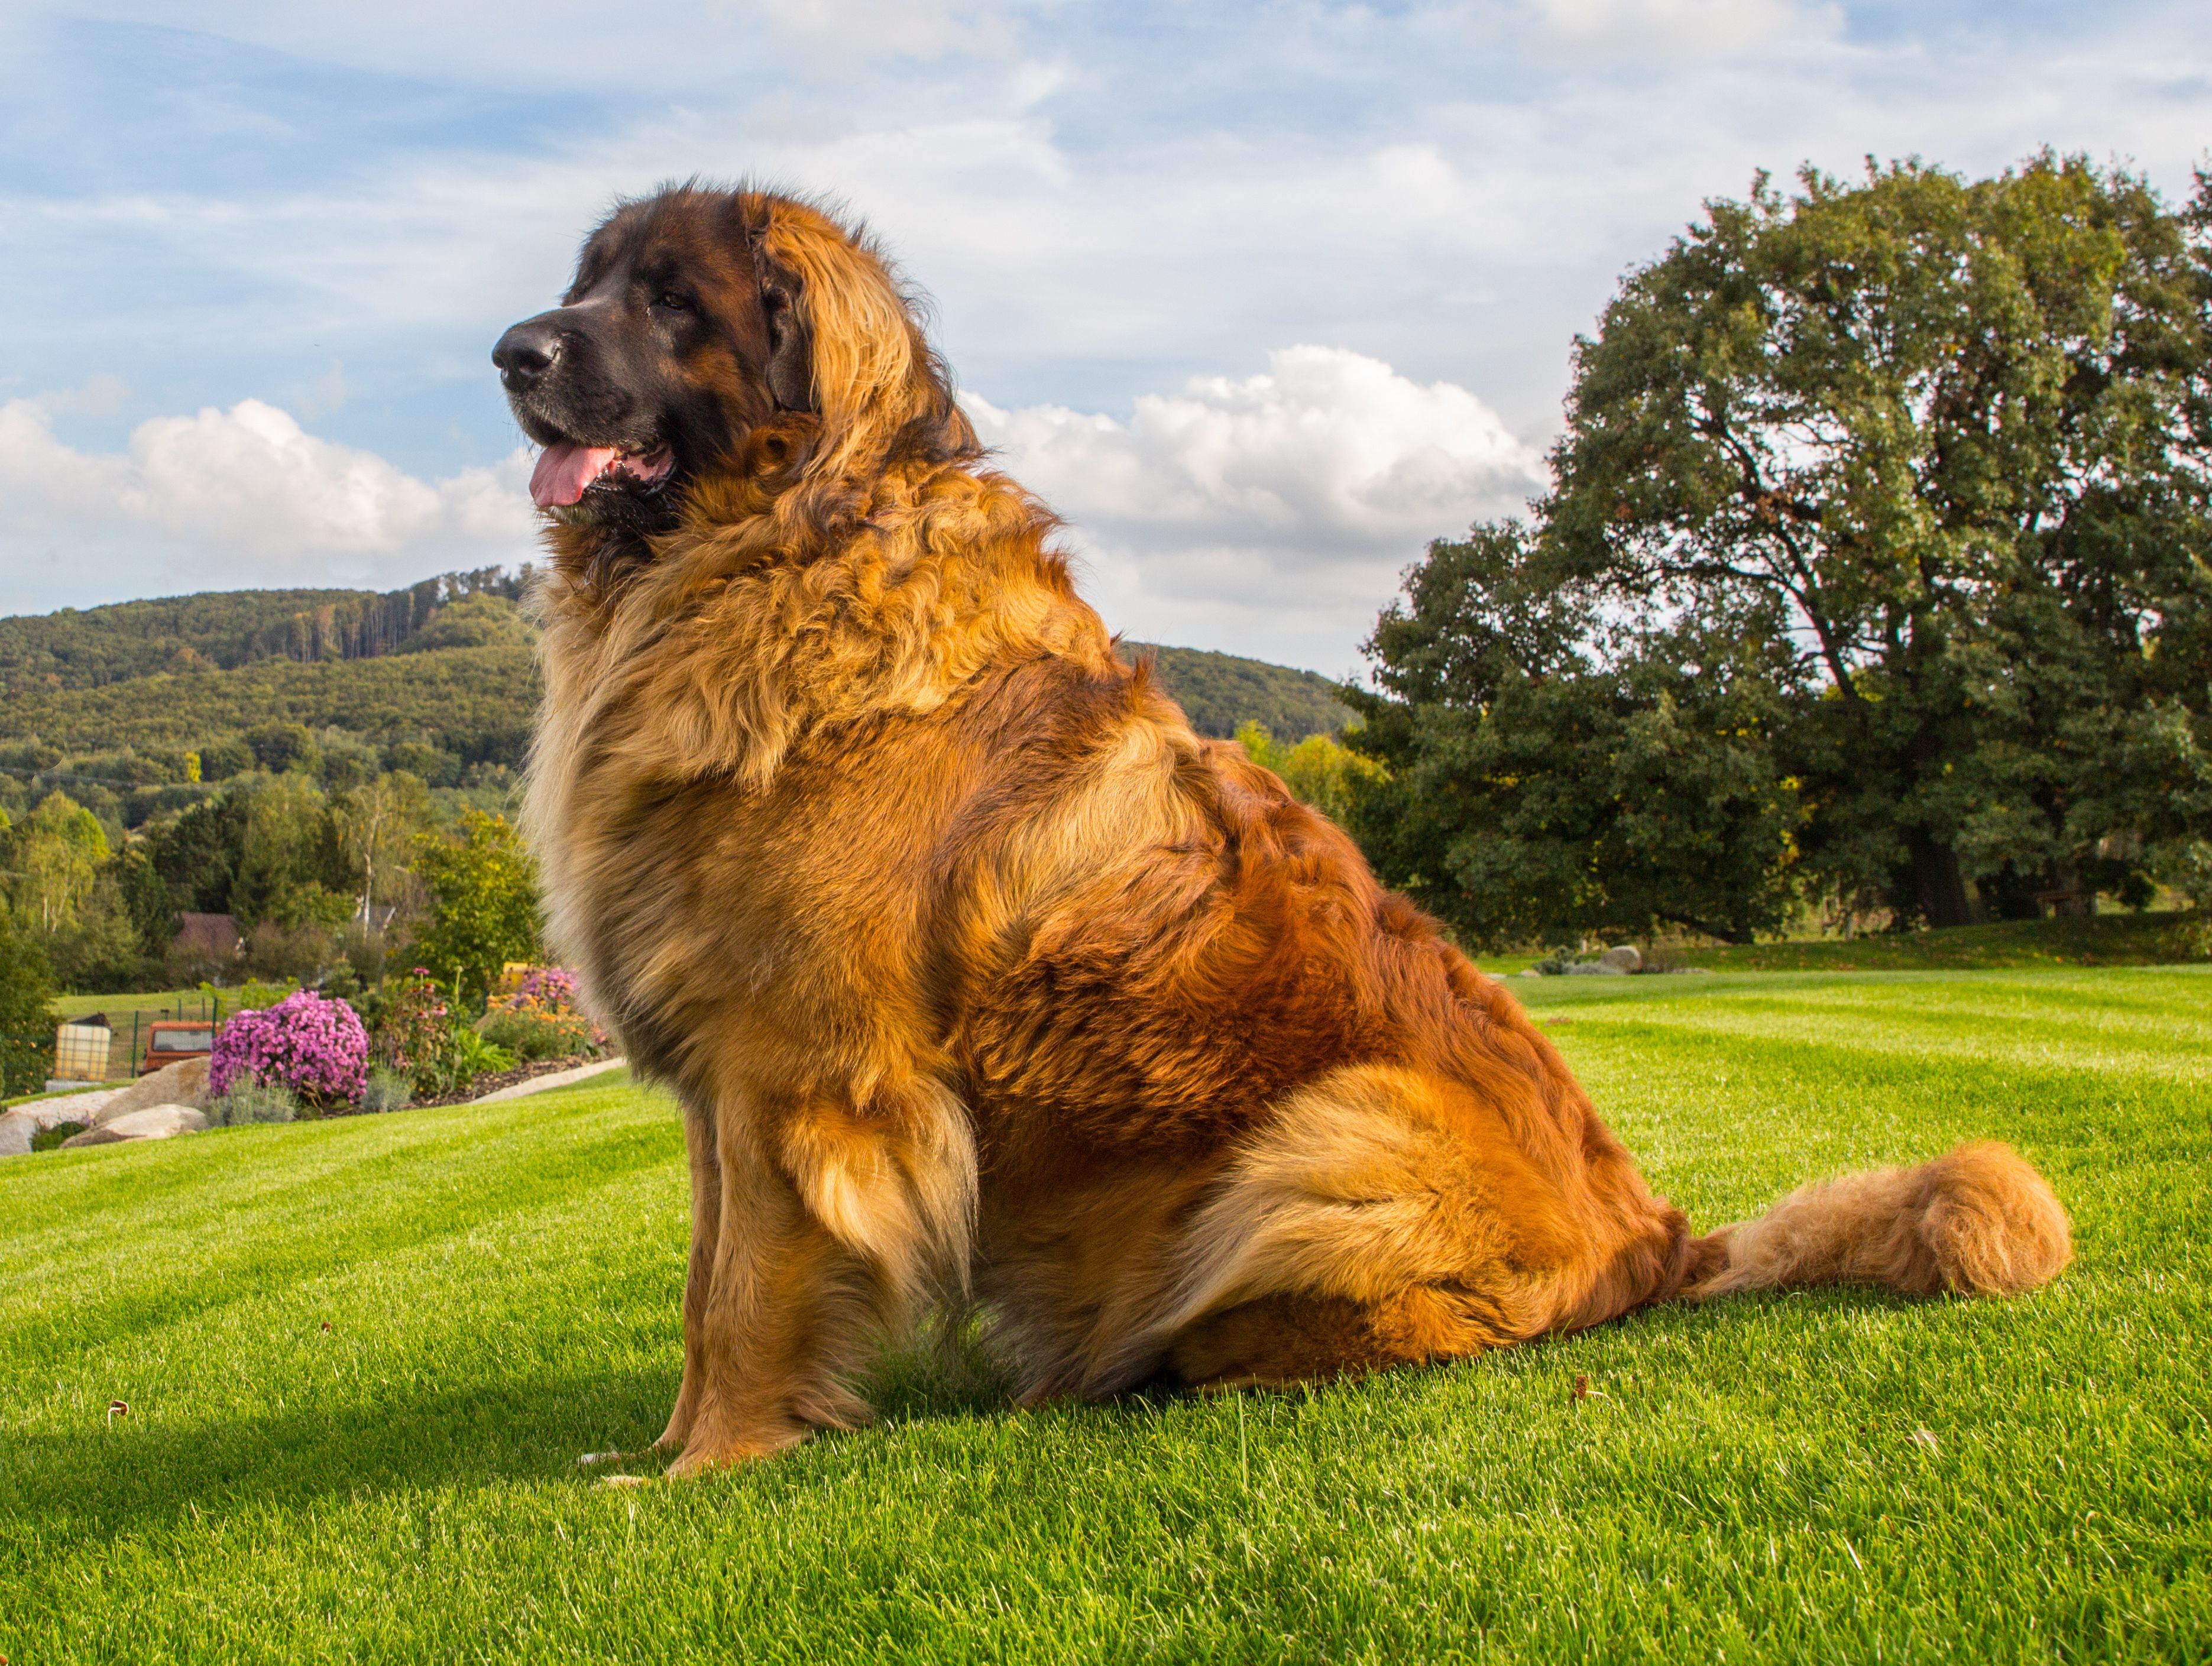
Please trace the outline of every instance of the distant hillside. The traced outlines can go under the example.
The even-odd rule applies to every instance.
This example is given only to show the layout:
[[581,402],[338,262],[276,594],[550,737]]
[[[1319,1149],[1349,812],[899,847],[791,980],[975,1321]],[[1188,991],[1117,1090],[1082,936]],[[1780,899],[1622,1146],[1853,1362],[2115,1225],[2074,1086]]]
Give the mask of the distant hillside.
[[1182,706],[1200,733],[1226,739],[1246,721],[1258,721],[1278,739],[1295,741],[1314,733],[1339,732],[1352,715],[1336,698],[1335,684],[1316,673],[1214,651],[1124,641],[1124,658],[1152,653],[1160,684]]
[[[379,745],[419,740],[480,760],[516,763],[539,689],[532,648],[514,646],[446,648],[367,659],[308,663],[264,659],[226,671],[210,666],[161,672],[89,687],[14,689],[0,702],[0,740],[41,742],[43,749],[71,756],[131,748],[142,752],[203,751],[267,722],[297,722],[312,730],[340,729]],[[492,737],[498,743],[488,751],[481,743]]]
[[344,590],[282,590],[214,593],[134,601],[45,615],[0,618],[0,690],[93,688],[164,672],[232,668],[270,660],[309,663],[370,658],[402,650],[453,606],[480,596],[514,600],[523,581],[496,568],[448,575],[390,593]]
[[[510,593],[516,581],[495,571],[454,575],[393,593],[295,591],[214,593],[0,621],[0,764],[18,775],[106,756],[94,774],[116,775],[115,754],[136,754],[122,777],[143,782],[181,779],[187,750],[214,758],[248,731],[277,722],[343,732],[377,749],[426,745],[459,763],[517,764],[539,691],[528,635]],[[1281,739],[1340,728],[1348,716],[1325,678],[1266,662],[1202,650],[1124,643],[1127,657],[1152,653],[1160,684],[1182,704],[1200,733],[1224,738],[1246,721],[1259,721]]]

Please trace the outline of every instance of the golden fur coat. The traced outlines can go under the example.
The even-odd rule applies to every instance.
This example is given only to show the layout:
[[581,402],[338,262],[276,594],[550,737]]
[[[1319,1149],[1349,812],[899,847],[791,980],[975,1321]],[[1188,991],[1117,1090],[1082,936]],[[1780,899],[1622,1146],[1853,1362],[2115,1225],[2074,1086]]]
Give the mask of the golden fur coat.
[[[527,819],[544,871],[550,935],[641,1073],[671,1084],[686,1108],[694,1215],[682,1390],[665,1435],[682,1472],[772,1451],[866,1414],[852,1385],[872,1350],[935,1302],[974,1303],[1027,1396],[1109,1394],[1163,1374],[1192,1385],[1277,1382],[1451,1357],[1598,1323],[1651,1301],[1815,1280],[1864,1280],[1914,1291],[2019,1292],[2052,1276],[2070,1256],[2066,1217],[2039,1176],[2004,1146],[1969,1146],[1919,1169],[1850,1178],[1702,1239],[1644,1182],[1545,1037],[1409,903],[1379,886],[1352,842],[1230,745],[1200,739],[1140,667],[1127,667],[1053,547],[1053,517],[1010,478],[986,469],[890,272],[866,244],[811,208],[769,195],[690,192],[737,217],[758,264],[794,280],[811,340],[813,409],[775,411],[688,486],[676,524],[624,553],[590,526],[557,524],[540,596],[546,696],[529,771]],[[706,238],[676,194],[629,235]]]

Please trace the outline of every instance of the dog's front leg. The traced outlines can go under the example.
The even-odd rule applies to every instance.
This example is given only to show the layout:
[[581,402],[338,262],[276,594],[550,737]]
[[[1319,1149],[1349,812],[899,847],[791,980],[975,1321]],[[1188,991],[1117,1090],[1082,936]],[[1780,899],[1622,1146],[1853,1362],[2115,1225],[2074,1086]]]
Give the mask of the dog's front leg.
[[775,1146],[775,1133],[752,1104],[733,1099],[719,1105],[714,1119],[716,1222],[697,1325],[697,1363],[683,1451],[668,1472],[674,1478],[775,1453],[804,1440],[817,1426],[854,1426],[867,1420],[870,1410],[842,1382],[878,1333],[876,1279],[807,1206]]
[[712,1108],[686,1100],[684,1122],[690,1164],[692,1206],[690,1243],[683,1308],[684,1365],[681,1388],[666,1427],[654,1444],[660,1450],[680,1450],[688,1441],[707,1373],[704,1329],[720,1234],[721,1207],[721,1177],[716,1150],[715,1119]]
[[717,1226],[700,1315],[697,1389],[675,1476],[775,1452],[799,1442],[816,1428],[858,1426],[872,1414],[849,1385],[883,1341],[901,1332],[925,1297],[932,1270],[954,1277],[963,1265],[975,1179],[973,1146],[960,1106],[943,1089],[919,1081],[900,1090],[880,1090],[864,1110],[801,1097],[769,1105],[738,1093],[717,1104],[714,1126],[719,1189]]

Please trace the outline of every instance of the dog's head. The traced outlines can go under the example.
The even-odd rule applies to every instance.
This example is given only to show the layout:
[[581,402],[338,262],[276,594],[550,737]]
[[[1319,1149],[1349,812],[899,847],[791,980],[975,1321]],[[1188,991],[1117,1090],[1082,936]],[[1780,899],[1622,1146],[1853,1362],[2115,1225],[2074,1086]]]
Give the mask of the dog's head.
[[793,484],[841,481],[847,489],[908,457],[939,463],[977,455],[975,440],[885,262],[861,240],[812,207],[768,193],[684,185],[619,206],[586,240],[573,283],[559,307],[508,329],[492,353],[514,411],[527,436],[544,447],[532,480],[532,498],[557,521],[593,532],[597,544],[644,556],[650,535],[675,527],[699,483],[759,469],[756,435],[778,435],[772,460]]

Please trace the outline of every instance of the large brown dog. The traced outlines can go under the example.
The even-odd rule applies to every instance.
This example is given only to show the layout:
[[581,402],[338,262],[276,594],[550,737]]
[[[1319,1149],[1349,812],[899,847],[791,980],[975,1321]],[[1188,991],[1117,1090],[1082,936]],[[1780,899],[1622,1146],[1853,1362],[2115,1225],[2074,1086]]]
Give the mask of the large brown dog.
[[550,898],[550,928],[640,1069],[673,1085],[686,1108],[694,1207],[682,1389],[665,1436],[680,1473],[770,1452],[867,1414],[850,1384],[872,1349],[933,1302],[974,1300],[1028,1397],[1106,1395],[1158,1376],[1192,1384],[1267,1383],[1445,1358],[1596,1324],[1653,1301],[1815,1281],[1863,1280],[1913,1292],[2017,1292],[2051,1279],[2070,1258],[2068,1219],[2036,1172],[1998,1144],[1797,1193],[1763,1218],[1701,1237],[1647,1186],[1545,1038],[1406,901],[1380,888],[1352,842],[1231,745],[1200,740],[1142,670],[1127,669],[1049,544],[1053,518],[1010,479],[977,466],[981,450],[884,260],[822,212],[773,194],[680,188],[623,207],[590,237],[564,304],[510,331],[495,356],[525,429],[548,447],[535,478],[554,559],[542,594],[547,698],[532,762],[529,811]]

